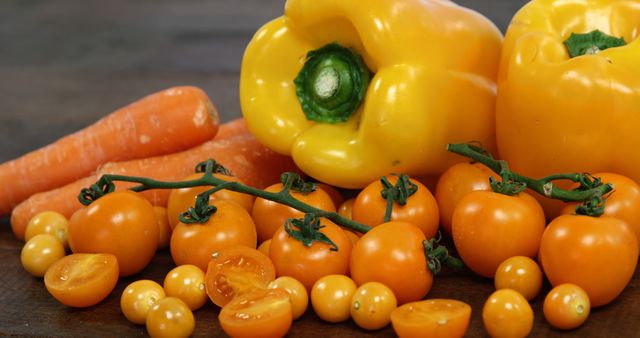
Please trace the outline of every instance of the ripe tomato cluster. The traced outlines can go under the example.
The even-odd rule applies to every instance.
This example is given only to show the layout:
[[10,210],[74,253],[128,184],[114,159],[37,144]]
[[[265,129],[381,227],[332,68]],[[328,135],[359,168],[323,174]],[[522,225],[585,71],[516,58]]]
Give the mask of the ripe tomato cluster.
[[[490,336],[526,336],[533,326],[533,314],[529,302],[540,293],[544,275],[554,288],[545,296],[544,314],[550,324],[563,330],[577,327],[587,319],[591,307],[607,305],[621,293],[634,273],[638,257],[638,240],[635,234],[640,233],[640,188],[631,180],[609,173],[600,175],[605,182],[613,182],[617,191],[609,197],[603,217],[576,216],[568,203],[562,215],[547,223],[539,202],[526,191],[510,196],[493,192],[488,182],[493,173],[481,164],[461,163],[450,168],[438,180],[434,194],[418,180],[401,175],[388,175],[347,199],[335,188],[321,184],[310,191],[289,190],[292,197],[306,204],[372,227],[365,233],[359,233],[322,217],[317,217],[268,199],[222,190],[213,194],[209,200],[210,214],[199,222],[189,223],[182,213],[195,205],[197,196],[209,188],[193,187],[172,190],[167,207],[153,206],[136,192],[118,191],[104,195],[66,220],[63,216],[49,212],[37,215],[28,225],[21,258],[25,269],[35,276],[43,276],[48,291],[61,303],[74,307],[94,306],[111,293],[119,277],[134,275],[146,267],[158,248],[168,247],[177,267],[168,273],[162,285],[146,279],[131,283],[121,295],[122,314],[134,324],[145,324],[150,336],[188,336],[194,331],[194,312],[209,301],[221,308],[218,319],[223,330],[232,337],[260,335],[267,337],[285,336],[294,321],[302,316],[310,305],[318,316],[329,323],[352,320],[363,329],[376,330],[391,324],[398,336],[458,337],[467,331],[471,310],[468,304],[454,299],[425,299],[434,283],[434,275],[444,263],[441,248],[432,248],[440,224],[468,269],[480,276],[494,279],[496,291],[488,298],[481,313],[485,327]],[[282,189],[280,182],[264,190],[276,193]],[[74,254],[65,256],[67,246]],[[201,177],[199,173],[185,180]]]

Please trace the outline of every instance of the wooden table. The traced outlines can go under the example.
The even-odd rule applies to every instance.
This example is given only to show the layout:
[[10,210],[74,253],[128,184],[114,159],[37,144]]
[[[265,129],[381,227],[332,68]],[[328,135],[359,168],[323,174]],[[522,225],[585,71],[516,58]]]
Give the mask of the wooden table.
[[[83,127],[116,108],[154,91],[174,85],[187,84],[200,86],[207,91],[219,108],[223,121],[240,115],[238,100],[238,75],[243,49],[253,33],[260,25],[282,13],[284,1],[242,0],[124,1],[75,0],[60,2],[5,0],[0,3],[0,133],[0,163],[11,159]],[[22,269],[19,259],[21,243],[12,236],[7,217],[0,219],[0,336],[82,336],[105,337],[146,335],[145,327],[132,325],[119,313],[119,297],[125,286],[134,280],[146,278],[161,281],[173,265],[168,252],[159,252],[150,266],[139,275],[121,280],[112,294],[99,305],[83,310],[68,308],[57,303],[45,290],[42,280],[30,276]],[[639,277],[637,272],[631,283],[620,297],[610,305],[594,311],[586,324],[577,330],[565,333],[552,329],[541,315],[542,295],[532,303],[536,316],[533,336],[616,337],[640,337],[640,300]],[[483,302],[493,290],[492,281],[478,278],[468,273],[456,274],[448,272],[437,278],[429,297],[455,298],[469,303],[473,310],[468,336],[485,336],[480,315]],[[309,310],[291,329],[290,336],[317,337],[338,337],[393,336],[391,327],[370,333],[359,329],[350,321],[335,325],[323,323]],[[504,30],[511,16],[526,1],[520,0],[459,1],[485,14]],[[224,336],[217,322],[217,310],[212,303],[196,312],[196,336]]]

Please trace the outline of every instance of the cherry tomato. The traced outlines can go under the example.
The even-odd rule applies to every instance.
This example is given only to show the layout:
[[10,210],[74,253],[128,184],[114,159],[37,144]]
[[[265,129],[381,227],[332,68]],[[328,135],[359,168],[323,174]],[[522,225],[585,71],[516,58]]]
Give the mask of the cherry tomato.
[[281,337],[285,336],[292,324],[292,309],[289,295],[286,291],[278,289],[266,289],[262,290],[256,290],[252,292],[238,296],[230,302],[221,310],[218,318],[222,328],[228,335],[235,338],[272,337]]
[[[252,216],[254,220],[257,231],[259,244],[272,238],[278,228],[282,227],[286,220],[290,218],[299,218],[305,215],[301,212],[288,206],[264,199],[260,198],[256,198],[252,211]],[[317,208],[331,212],[335,212],[335,206],[329,195],[318,186],[315,191],[310,193],[301,193],[294,191],[289,192],[294,198]],[[283,186],[280,182],[266,188],[264,191],[275,192],[281,191]]]
[[308,306],[309,296],[307,291],[303,284],[291,277],[282,276],[269,283],[268,288],[273,289],[281,289],[288,292],[291,300],[293,319],[295,320],[301,317],[305,312]]
[[392,291],[386,285],[376,282],[368,282],[357,288],[351,300],[350,314],[355,323],[360,327],[369,330],[376,330],[384,327],[389,324],[392,311],[397,308],[397,301]]
[[329,244],[315,241],[308,247],[287,233],[283,225],[275,233],[271,241],[270,254],[278,276],[290,276],[298,280],[309,290],[318,279],[324,276],[334,274],[349,274],[349,259],[352,248],[351,242],[343,230],[328,219],[320,218],[321,227],[320,231],[339,247],[335,252]]
[[243,246],[233,246],[215,251],[209,263],[205,277],[206,292],[213,303],[221,307],[224,306],[237,296],[242,295],[257,289],[266,289],[269,283],[275,279],[275,269],[272,263],[266,255],[255,249]]
[[538,294],[542,285],[542,271],[536,262],[529,257],[521,256],[514,256],[501,263],[497,268],[494,281],[496,289],[512,289],[520,293],[528,300],[534,299]]
[[433,280],[433,276],[427,265],[423,243],[426,239],[423,232],[416,226],[410,223],[400,222],[388,222],[375,227],[361,237],[352,251],[350,261],[351,275],[355,282],[359,285],[372,281],[376,281],[386,285],[392,290],[400,304],[422,299],[430,291]]
[[186,304],[178,298],[174,297],[165,297],[155,303],[148,313],[146,321],[146,326],[149,336],[153,338],[178,338],[191,336],[195,327],[195,319],[192,312]]
[[39,234],[29,239],[23,247],[21,253],[21,262],[25,270],[34,276],[39,277],[43,277],[50,266],[58,260],[66,255],[63,244],[56,238],[49,234]]
[[[214,188],[211,186],[197,186],[185,188],[172,189],[167,202],[167,214],[169,225],[174,229],[179,222],[179,216],[189,208],[194,206],[198,194]],[[244,208],[247,212],[251,212],[254,199],[252,195],[245,194],[229,190],[223,189],[211,195],[210,196],[210,204],[218,200],[229,200],[237,203]],[[238,182],[243,183],[238,178],[217,173],[213,174],[213,176],[222,180]],[[192,180],[201,178],[204,174],[202,173],[195,173],[184,178],[184,181]]]
[[466,195],[458,204],[453,214],[452,227],[453,239],[458,253],[464,262],[472,271],[481,276],[493,278],[497,268],[506,259],[515,256],[535,257],[538,251],[543,231],[546,223],[543,210],[538,201],[523,191],[514,197],[486,191],[475,191]]
[[502,289],[494,292],[487,300],[484,305],[482,315],[484,326],[490,337],[497,338],[508,338],[525,337],[531,332],[533,325],[533,310],[525,298],[519,292],[509,289]]
[[187,264],[179,266],[171,270],[166,276],[164,280],[163,286],[167,296],[175,297],[180,299],[185,302],[190,309],[194,311],[202,307],[206,302],[208,298],[205,288],[205,274],[201,269],[196,266]]
[[311,289],[311,300],[312,306],[317,316],[323,320],[333,323],[341,322],[349,319],[350,315],[351,300],[357,288],[355,282],[350,278],[344,275],[329,275],[318,279]]
[[435,197],[438,203],[440,219],[440,224],[447,234],[452,235],[452,220],[454,209],[463,197],[470,192],[475,191],[491,191],[490,180],[490,176],[499,179],[499,176],[486,166],[480,163],[466,163],[462,162],[454,165],[447,169],[439,178],[435,190]]
[[154,209],[158,223],[158,249],[165,249],[169,247],[170,240],[172,232],[172,229],[168,222],[167,216],[167,212],[166,208],[159,206],[154,206]]
[[68,249],[68,220],[62,214],[52,211],[45,211],[35,215],[27,224],[24,237],[25,241],[28,241],[35,236],[39,234],[51,234],[62,243],[65,249]]
[[271,239],[270,239],[263,242],[259,245],[257,249],[261,252],[265,254],[266,256],[270,256],[270,253]]
[[357,243],[360,238],[360,236],[356,233],[354,232],[343,228],[344,233],[346,234],[350,241],[353,247]]
[[45,285],[49,293],[57,300],[63,304],[72,307],[88,307],[96,304],[103,300],[114,288],[118,279],[118,262],[116,256],[109,254],[71,254],[55,262],[46,272],[44,278]]
[[542,238],[539,255],[540,262],[544,272],[553,287],[565,283],[573,283],[583,288],[589,296],[592,307],[602,306],[610,302],[618,296],[629,282],[634,273],[638,258],[638,244],[635,234],[625,222],[619,219],[611,217],[594,217],[575,215],[562,215],[552,221],[547,227]]
[[321,189],[327,193],[330,196],[335,208],[343,203],[344,199],[342,195],[338,190],[338,189],[328,184],[319,182],[315,184]]
[[[391,220],[412,223],[419,227],[427,239],[433,238],[436,234],[438,229],[439,212],[437,202],[429,190],[421,183],[413,178],[409,180],[418,187],[417,191],[408,198],[404,206],[394,203],[392,209]],[[387,200],[382,197],[383,184],[378,180],[371,183],[358,194],[352,208],[352,216],[355,221],[374,227],[384,222],[384,218],[387,206]],[[394,175],[385,176],[393,186],[397,183],[398,177]]]
[[464,336],[468,328],[471,312],[471,307],[467,304],[460,301],[449,299],[431,299],[405,304],[399,307],[391,313],[391,320],[395,333],[401,338],[418,337],[443,338],[460,338]]
[[197,223],[189,224],[179,223],[173,231],[170,243],[171,255],[176,265],[193,264],[205,271],[213,253],[223,248],[238,245],[243,245],[252,248],[256,248],[256,232],[254,224],[250,216],[245,209],[234,202],[223,200],[213,202],[217,210],[204,225]]
[[155,254],[158,244],[158,223],[155,212],[149,201],[134,192],[125,190],[112,192],[96,200],[88,206],[76,211],[70,219],[68,231],[70,249],[75,253],[111,253],[118,258],[120,276],[127,276],[137,273],[147,266]]
[[161,285],[151,280],[138,280],[128,285],[123,292],[120,301],[120,307],[125,317],[131,322],[137,324],[145,324],[149,312],[156,302],[165,297],[165,292]]
[[545,298],[543,306],[543,312],[546,319],[551,325],[557,328],[567,330],[576,328],[584,323],[588,317],[590,312],[590,301],[586,292],[576,284],[566,283],[555,287],[549,292]]
[[342,216],[348,219],[352,219],[352,212],[353,206],[355,202],[355,198],[351,198],[346,200],[341,204],[339,206],[337,212]]
[[[621,219],[627,223],[634,232],[640,243],[640,186],[634,181],[627,177],[612,173],[598,173],[593,175],[601,179],[603,183],[612,183],[614,186],[614,192],[607,198],[603,216],[615,217]],[[575,214],[575,208],[578,203],[569,203],[562,210],[562,214]],[[577,188],[578,184],[572,187]]]

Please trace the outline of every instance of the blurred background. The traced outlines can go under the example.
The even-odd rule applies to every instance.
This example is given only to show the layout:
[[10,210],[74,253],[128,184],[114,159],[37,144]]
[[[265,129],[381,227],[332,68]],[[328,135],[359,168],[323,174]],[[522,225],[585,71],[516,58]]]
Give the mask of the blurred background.
[[[135,1],[117,0],[104,1],[90,0],[41,1],[27,0],[2,0],[0,6],[0,162],[12,159],[90,124],[106,114],[139,98],[166,87],[189,84],[201,87],[208,93],[218,108],[224,121],[241,115],[238,96],[239,71],[244,48],[258,28],[268,21],[283,14],[284,0],[192,0],[170,1],[146,0]],[[460,0],[458,4],[474,9],[488,17],[504,32],[512,16],[527,0]]]

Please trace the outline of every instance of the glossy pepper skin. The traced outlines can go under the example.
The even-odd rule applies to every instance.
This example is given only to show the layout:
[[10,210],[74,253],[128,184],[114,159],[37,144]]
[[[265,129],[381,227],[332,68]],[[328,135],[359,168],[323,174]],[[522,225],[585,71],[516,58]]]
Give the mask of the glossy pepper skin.
[[[240,94],[242,110],[250,130],[260,142],[280,153],[291,155],[296,163],[304,172],[321,181],[345,188],[360,188],[388,173],[407,173],[413,175],[439,174],[461,158],[446,152],[446,143],[478,141],[491,150],[495,145],[494,127],[495,87],[502,35],[490,21],[478,13],[445,0],[380,0],[372,1],[350,0],[290,0],[286,3],[284,16],[269,22],[257,32],[245,51],[241,69]],[[361,57],[371,74],[363,101],[345,122],[318,122],[307,119],[296,94],[294,80],[305,64],[308,53],[334,42],[353,51]]]
[[[514,16],[505,37],[498,81],[498,95],[496,115],[496,128],[499,156],[508,162],[513,170],[530,177],[539,177],[562,172],[617,172],[640,182],[640,94],[640,1],[592,0],[553,1],[549,0],[534,0],[527,4]],[[623,37],[628,45],[602,50],[598,54],[570,57],[563,43],[573,33],[587,33],[596,29],[616,37]],[[548,202],[544,207],[551,218],[559,210]]]

